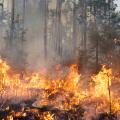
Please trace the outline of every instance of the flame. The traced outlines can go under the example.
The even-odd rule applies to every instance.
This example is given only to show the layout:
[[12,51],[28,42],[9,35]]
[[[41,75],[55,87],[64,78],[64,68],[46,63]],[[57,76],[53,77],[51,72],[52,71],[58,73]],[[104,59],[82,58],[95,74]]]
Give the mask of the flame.
[[105,97],[109,99],[109,87],[111,86],[112,78],[113,78],[112,74],[112,70],[111,69],[107,69],[105,66],[105,64],[102,68],[102,70],[96,75],[92,76],[92,79],[94,82],[95,83],[94,96],[99,97]]
[[8,116],[7,115],[7,120],[14,120],[12,115]]
[[[43,95],[45,100],[42,101],[47,101],[50,97],[51,96],[58,96],[61,102],[60,103],[58,99],[54,101],[51,100],[51,104],[57,105],[58,103],[60,108],[68,108],[72,106],[74,104],[78,104],[81,96],[82,96],[81,93],[78,92],[78,85],[80,81],[80,75],[78,74],[77,65],[74,64],[70,66],[66,73],[67,73],[66,75],[62,75],[64,71],[61,68],[59,64],[55,69],[57,73],[56,78],[53,78],[49,75],[44,74],[47,72],[41,73],[43,72],[29,72],[21,78],[21,74],[14,71],[12,69],[7,63],[7,62],[0,59],[0,79],[1,77],[0,85],[0,89],[2,92],[3,88],[5,92],[4,97],[8,97],[6,98],[8,99],[16,97],[26,97],[28,98],[33,96],[36,92],[37,91],[31,93],[31,90],[35,90],[37,89],[41,90],[44,89],[44,93],[42,95],[43,98]],[[41,96],[38,91],[37,94]],[[71,96],[71,100],[67,100],[70,98]],[[49,103],[50,102],[46,103],[49,104]],[[10,92],[7,92],[8,91]]]
[[[120,105],[119,90],[115,95],[113,89],[111,89],[113,86],[113,79],[114,77],[112,73],[112,69],[108,68],[104,65],[103,66],[100,72],[96,75],[91,75],[91,79],[93,82],[92,86],[88,86],[88,89],[83,89],[82,87],[85,80],[81,80],[81,74],[79,74],[78,67],[76,64],[71,65],[69,68],[65,69],[62,68],[62,66],[58,65],[53,69],[52,68],[52,73],[46,69],[41,70],[36,72],[27,71],[21,78],[21,73],[18,73],[11,68],[7,63],[7,62],[1,59],[0,60],[0,93],[3,98],[8,100],[12,98],[21,100],[22,98],[26,99],[34,97],[37,97],[37,101],[33,104],[38,107],[45,106],[49,106],[49,105],[60,109],[61,110],[68,110],[73,109],[75,105],[79,105],[82,104],[82,106],[86,107],[90,107],[90,103],[96,105],[96,111],[103,111],[108,112],[108,110],[111,103],[111,108],[113,112],[120,111]],[[44,120],[54,120],[54,114],[48,112],[43,115],[44,116]],[[12,120],[13,118],[12,116],[8,116],[8,120]],[[15,116],[20,116],[21,113],[17,112]],[[118,81],[119,83],[120,77],[117,76]],[[26,113],[23,114],[26,116]]]
[[[49,84],[50,86],[48,90],[47,91],[47,95],[44,96],[46,96],[45,99],[38,101],[37,101],[35,106],[38,105],[36,106],[48,105],[48,104],[56,107],[60,109],[70,109],[75,105],[79,104],[80,103],[80,99],[84,96],[79,91],[78,86],[80,82],[80,74],[78,72],[77,66],[78,65],[74,64],[72,65],[71,65],[68,71],[67,70],[68,74],[63,76],[63,71],[62,71],[60,66],[58,66],[57,65],[57,72],[59,71],[59,73],[57,77],[57,79],[50,79],[51,83],[51,85]],[[59,69],[58,68],[59,67]]]
[[117,112],[120,111],[120,98],[118,99],[116,99],[112,101],[112,110],[113,112]]
[[[118,96],[116,95],[115,97],[115,94],[111,88],[112,88],[112,82],[114,82],[113,79],[114,81],[114,76],[112,74],[112,69],[108,68],[107,69],[105,65],[104,64],[100,72],[96,75],[94,75],[91,77],[94,82],[94,88],[93,86],[92,91],[95,91],[91,93],[93,93],[92,97],[95,99],[99,98],[99,100],[101,100],[97,107],[98,112],[99,111],[102,111],[107,110],[104,112],[116,112],[120,110],[120,101]],[[97,102],[98,104],[98,99]]]
[[71,91],[78,89],[77,86],[78,88],[78,84],[80,80],[80,76],[78,72],[78,69],[76,64],[73,64],[70,68],[70,70],[67,77],[66,78],[65,84],[64,87],[65,88],[69,91],[70,91],[73,90]]
[[46,120],[54,120],[54,114],[49,113],[51,112],[48,112],[44,113],[43,119]]

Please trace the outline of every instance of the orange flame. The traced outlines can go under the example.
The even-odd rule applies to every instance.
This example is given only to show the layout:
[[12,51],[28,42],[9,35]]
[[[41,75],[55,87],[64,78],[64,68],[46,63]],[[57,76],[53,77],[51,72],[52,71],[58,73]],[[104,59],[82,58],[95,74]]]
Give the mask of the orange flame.
[[[36,95],[38,97],[38,101],[34,104],[38,106],[51,105],[60,109],[72,109],[74,105],[79,105],[80,103],[84,103],[84,101],[91,102],[94,98],[94,100],[98,101],[98,98],[103,100],[102,101],[101,103],[97,102],[97,109],[104,109],[104,107],[108,106],[109,102],[110,94],[111,96],[111,106],[113,111],[119,111],[120,109],[120,102],[119,97],[117,97],[113,95],[113,92],[111,88],[113,79],[112,70],[110,69],[107,69],[104,65],[101,71],[96,75],[91,76],[92,81],[93,79],[94,85],[91,90],[83,90],[83,89],[79,87],[83,85],[82,84],[81,76],[78,71],[77,65],[75,64],[71,65],[70,68],[65,71],[64,71],[60,65],[56,66],[55,70],[54,75],[53,75],[45,70],[45,72],[29,72],[25,74],[21,79],[21,73],[15,73],[9,65],[4,60],[0,59],[0,94],[2,94],[2,97],[9,99],[14,97],[17,98],[23,97],[25,99],[30,98]],[[53,115],[49,114],[47,114],[48,118],[49,119],[45,118],[47,120],[53,120]],[[114,97],[117,99],[113,100]],[[90,98],[88,97],[91,96]]]
[[92,76],[92,79],[95,83],[95,88],[94,95],[97,97],[105,97],[109,98],[109,93],[108,89],[111,85],[112,78],[113,78],[112,74],[112,70],[110,69],[108,69],[104,66],[103,66],[101,71],[96,75]]

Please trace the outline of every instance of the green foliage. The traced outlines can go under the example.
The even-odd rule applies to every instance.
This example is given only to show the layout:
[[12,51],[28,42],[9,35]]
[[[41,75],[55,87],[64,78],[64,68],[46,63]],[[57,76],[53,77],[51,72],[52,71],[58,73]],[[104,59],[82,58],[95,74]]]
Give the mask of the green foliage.
[[[80,24],[82,25],[86,24],[87,26],[86,33],[87,31],[87,41],[90,43],[87,49],[87,55],[88,61],[91,61],[90,64],[94,62],[94,65],[98,66],[97,64],[101,63],[101,60],[103,63],[107,57],[109,53],[114,53],[116,48],[115,40],[119,40],[120,38],[120,13],[115,11],[117,6],[114,2],[114,0],[79,0],[78,4],[76,5],[78,10],[79,7],[80,12],[79,19],[78,19]],[[86,18],[85,19],[85,14],[87,14]],[[89,12],[89,16],[88,14]]]

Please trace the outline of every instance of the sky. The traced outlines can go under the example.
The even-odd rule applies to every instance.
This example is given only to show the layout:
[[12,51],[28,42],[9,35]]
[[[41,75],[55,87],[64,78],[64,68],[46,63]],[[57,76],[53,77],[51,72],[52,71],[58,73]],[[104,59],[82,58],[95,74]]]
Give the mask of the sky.
[[120,11],[120,0],[116,0],[115,3],[117,3],[117,7],[118,5],[117,10]]

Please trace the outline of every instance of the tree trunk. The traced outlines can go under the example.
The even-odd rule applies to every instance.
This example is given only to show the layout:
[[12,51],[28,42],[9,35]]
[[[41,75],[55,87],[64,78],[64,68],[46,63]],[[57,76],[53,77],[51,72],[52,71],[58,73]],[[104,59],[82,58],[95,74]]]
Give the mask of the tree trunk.
[[[87,7],[86,0],[83,0],[82,2],[83,6],[82,11],[83,16],[82,14],[83,18],[83,30],[82,35],[83,33],[82,37],[83,41],[82,39],[83,43],[83,54],[82,52],[83,56],[83,62],[82,60],[83,65],[83,69],[85,69],[86,67],[87,54],[86,56],[87,52],[87,44],[86,46],[87,38]],[[85,70],[83,70],[83,71],[84,71]]]
[[46,61],[47,58],[47,26],[48,20],[47,22],[48,16],[48,0],[45,0],[45,9],[44,13],[45,11],[44,22],[44,57]]
[[3,11],[4,7],[4,1],[5,0],[1,1],[0,6],[2,10],[1,17],[1,19],[3,19],[3,15],[4,9]]
[[57,35],[56,38],[56,45],[57,51],[59,56],[62,56],[62,43],[61,30],[61,10],[62,4],[62,0],[57,0],[56,11],[56,27],[57,31],[56,29],[57,34],[55,35]]
[[76,9],[74,4],[73,13],[73,55],[75,55],[76,47],[77,36],[76,29]]
[[87,35],[87,9],[86,0],[84,0],[84,38],[83,43],[85,54],[86,56],[86,47]]
[[97,29],[97,25],[96,16],[97,12],[96,14],[97,10],[96,5],[94,5],[94,18],[95,26],[96,36],[95,40],[96,38],[96,74],[98,72],[99,68],[99,40],[97,36],[99,34]]
[[11,19],[10,32],[10,39],[9,43],[10,41],[9,45],[11,45],[13,41],[14,37],[14,28],[15,14],[15,0],[12,0],[11,14]]

